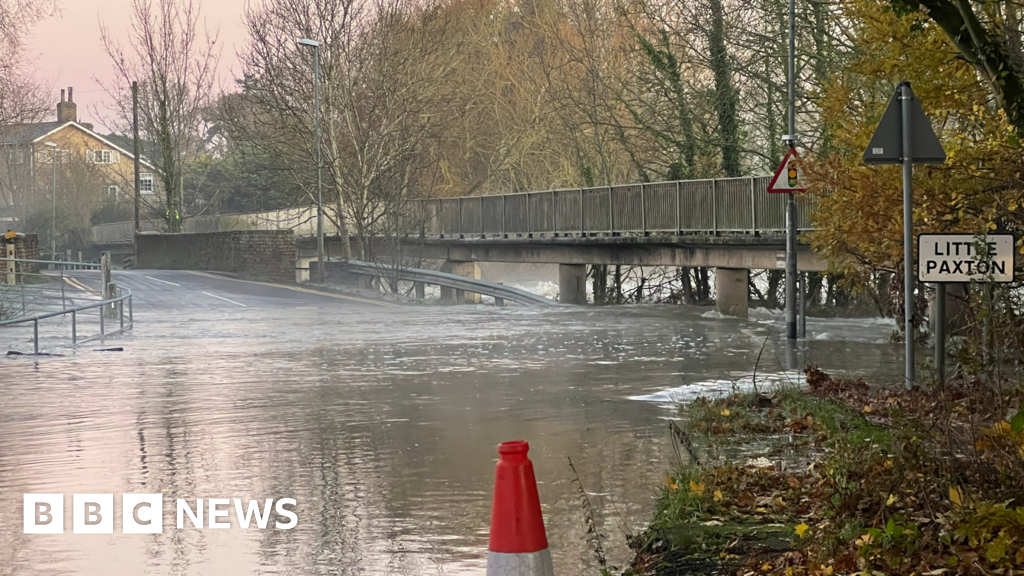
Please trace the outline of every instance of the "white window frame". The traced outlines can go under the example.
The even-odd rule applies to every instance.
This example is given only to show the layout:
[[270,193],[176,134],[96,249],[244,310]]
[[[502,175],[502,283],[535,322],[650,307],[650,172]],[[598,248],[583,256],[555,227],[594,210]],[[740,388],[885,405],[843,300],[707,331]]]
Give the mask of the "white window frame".
[[119,187],[116,185],[110,185],[106,186],[106,195],[115,199],[119,197]]
[[155,181],[152,173],[140,173],[140,195],[150,195],[155,194]]
[[115,150],[105,149],[100,150],[91,150],[87,151],[87,161],[94,164],[105,165],[115,164],[120,163],[119,152]]
[[16,148],[8,151],[8,159],[10,163],[16,165],[25,163],[25,157],[24,150],[20,148]]

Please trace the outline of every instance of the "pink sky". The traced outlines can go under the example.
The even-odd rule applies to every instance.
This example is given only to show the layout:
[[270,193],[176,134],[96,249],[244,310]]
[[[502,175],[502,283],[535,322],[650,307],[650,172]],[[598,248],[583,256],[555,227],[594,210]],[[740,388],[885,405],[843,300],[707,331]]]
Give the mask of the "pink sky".
[[[44,86],[52,85],[54,109],[61,89],[73,85],[80,120],[101,126],[102,118],[97,118],[94,108],[99,107],[101,115],[106,113],[103,108],[107,95],[94,79],[111,80],[114,76],[110,59],[104,51],[100,37],[100,21],[104,23],[118,41],[125,45],[130,24],[131,0],[62,0],[60,15],[35,25],[26,52],[35,59],[35,73]],[[222,48],[221,58],[222,82],[226,88],[231,88],[232,72],[238,69],[235,53],[244,45],[245,33],[241,20],[246,0],[204,0],[201,13],[211,31],[220,28],[219,44]]]

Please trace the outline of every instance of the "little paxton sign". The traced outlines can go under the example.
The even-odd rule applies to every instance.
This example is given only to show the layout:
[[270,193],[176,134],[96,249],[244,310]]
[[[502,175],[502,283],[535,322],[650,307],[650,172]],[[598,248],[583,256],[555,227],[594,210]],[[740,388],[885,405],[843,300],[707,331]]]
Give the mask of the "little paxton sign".
[[1011,234],[988,235],[985,239],[971,234],[920,234],[918,238],[918,275],[921,282],[948,283],[968,282],[972,280],[985,281],[989,280],[1004,283],[1012,282],[1014,274],[1014,240]]

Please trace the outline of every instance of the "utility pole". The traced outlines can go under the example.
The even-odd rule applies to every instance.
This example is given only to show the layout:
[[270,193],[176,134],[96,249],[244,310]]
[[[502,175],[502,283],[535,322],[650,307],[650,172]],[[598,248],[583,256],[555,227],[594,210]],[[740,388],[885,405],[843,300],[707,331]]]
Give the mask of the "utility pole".
[[133,113],[133,144],[134,166],[134,209],[135,231],[136,235],[141,232],[140,217],[140,190],[141,186],[140,167],[140,148],[138,118],[138,82],[133,80],[132,85]]
[[[785,278],[786,324],[787,338],[794,341],[797,337],[797,321],[796,317],[797,297],[797,256],[796,252],[797,216],[797,210],[794,192],[787,192],[786,215],[786,271]],[[795,108],[795,0],[789,0],[788,106],[788,134],[785,138],[791,150],[796,147]]]
[[[56,223],[56,203],[57,181],[57,166],[56,168],[58,147],[56,143],[52,142],[47,142],[43,145],[51,149],[51,162],[53,166],[53,179],[51,199],[52,203],[51,224],[51,233],[50,237],[51,251],[50,256],[51,260],[56,260],[56,239],[55,235]],[[55,266],[51,263],[51,267]]]

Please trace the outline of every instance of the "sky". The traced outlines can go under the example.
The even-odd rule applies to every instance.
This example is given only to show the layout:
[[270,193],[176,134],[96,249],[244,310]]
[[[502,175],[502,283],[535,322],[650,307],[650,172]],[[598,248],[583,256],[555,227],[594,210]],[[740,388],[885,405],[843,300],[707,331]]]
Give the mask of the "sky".
[[[74,87],[74,99],[78,106],[78,120],[102,126],[103,106],[108,97],[96,80],[107,82],[115,78],[110,58],[104,51],[100,36],[100,22],[104,23],[122,45],[127,44],[132,0],[62,0],[59,15],[40,22],[33,29],[27,45],[27,54],[33,58],[36,77],[45,86],[51,86],[54,115],[61,88]],[[245,32],[241,19],[246,0],[204,0],[201,13],[210,30],[220,29],[218,44],[222,45],[221,62],[221,75],[224,86],[230,88],[233,72],[238,70],[236,54],[245,42]],[[95,110],[99,106],[99,115]]]

